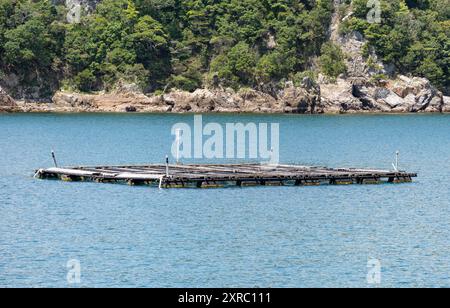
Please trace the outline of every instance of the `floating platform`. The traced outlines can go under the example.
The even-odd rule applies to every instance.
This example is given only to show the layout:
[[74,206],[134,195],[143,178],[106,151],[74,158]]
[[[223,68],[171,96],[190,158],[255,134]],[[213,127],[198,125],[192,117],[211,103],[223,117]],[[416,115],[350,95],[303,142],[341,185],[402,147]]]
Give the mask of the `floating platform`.
[[410,173],[402,171],[393,171],[346,168],[334,169],[323,167],[314,167],[294,165],[280,165],[274,166],[258,164],[228,164],[224,165],[162,165],[118,166],[77,167],[38,169],[35,177],[42,179],[57,179],[65,181],[89,181],[101,183],[125,183],[131,185],[147,185],[162,188],[207,188],[261,186],[313,186],[326,184],[331,185],[368,184],[393,183],[403,183],[412,182],[412,178],[417,177],[417,173]]

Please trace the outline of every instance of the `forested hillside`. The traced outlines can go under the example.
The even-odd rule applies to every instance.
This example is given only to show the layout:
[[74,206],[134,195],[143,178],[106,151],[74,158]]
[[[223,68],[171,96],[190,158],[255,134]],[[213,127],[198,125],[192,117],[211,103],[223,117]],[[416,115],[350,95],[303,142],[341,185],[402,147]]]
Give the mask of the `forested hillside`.
[[409,74],[428,78],[434,85],[441,89],[450,85],[450,0],[397,0],[381,1],[381,24],[367,22],[366,18],[368,10],[367,5],[367,0],[353,0],[346,3],[352,2],[353,16],[345,21],[340,29],[343,34],[353,30],[361,32],[369,42],[368,47],[372,46],[385,63],[393,63],[398,73]]
[[[172,88],[191,91],[197,88],[219,86],[236,88],[249,87],[262,90],[283,85],[286,80],[298,82],[305,76],[315,77],[320,72],[333,78],[345,73],[345,52],[329,41],[329,31],[332,14],[335,8],[332,0],[101,0],[93,12],[82,11],[80,23],[67,23],[67,9],[62,1],[34,0],[0,0],[0,85],[8,89],[14,96],[37,97],[51,96],[53,92],[60,88],[84,92],[111,90],[119,81],[138,84],[145,92],[159,92]],[[344,34],[356,30],[364,34],[368,42],[367,50],[372,47],[384,62],[394,64],[397,72],[427,77],[441,90],[449,86],[450,48],[450,0],[382,0],[382,24],[370,24],[365,20],[368,10],[366,0],[345,1],[340,7],[341,15],[353,10],[353,15],[341,24],[340,32]]]

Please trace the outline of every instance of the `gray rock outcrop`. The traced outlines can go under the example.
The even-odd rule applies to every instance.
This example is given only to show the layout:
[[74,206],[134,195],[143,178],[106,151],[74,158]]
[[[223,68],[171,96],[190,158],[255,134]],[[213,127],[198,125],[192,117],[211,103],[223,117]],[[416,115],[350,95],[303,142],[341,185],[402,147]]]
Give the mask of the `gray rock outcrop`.
[[18,111],[18,108],[16,103],[0,86],[0,112],[9,112]]
[[442,93],[432,86],[428,80],[423,78],[409,78],[405,76],[399,76],[398,78],[382,85],[369,82],[364,79],[358,78],[338,79],[336,83],[321,84],[321,98],[325,113],[377,112],[405,113],[414,112],[442,112],[444,108],[444,102]]
[[241,90],[237,92],[231,89],[216,90],[206,89],[198,89],[192,93],[178,90],[174,90],[166,94],[161,95],[147,96],[141,93],[120,93],[91,95],[62,92],[57,92],[54,96],[51,104],[37,104],[33,107],[29,104],[24,104],[23,109],[29,112],[46,110],[57,112],[147,112],[201,113],[212,112],[236,113],[240,112],[257,113],[322,113],[319,94],[313,90],[293,86],[280,91],[278,98],[262,92],[250,89]]
[[442,112],[450,112],[450,97],[448,96],[444,96],[443,99],[443,105]]

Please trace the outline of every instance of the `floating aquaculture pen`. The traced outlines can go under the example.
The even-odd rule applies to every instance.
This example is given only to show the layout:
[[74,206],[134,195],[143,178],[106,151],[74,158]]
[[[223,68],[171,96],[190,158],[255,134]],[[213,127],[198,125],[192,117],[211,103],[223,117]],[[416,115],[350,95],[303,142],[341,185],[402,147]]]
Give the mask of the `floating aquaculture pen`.
[[148,185],[163,188],[205,188],[228,187],[265,186],[311,186],[327,184],[332,185],[367,184],[392,183],[401,183],[412,182],[412,178],[417,177],[417,174],[396,170],[392,171],[348,168],[333,169],[324,167],[316,167],[293,165],[278,165],[274,166],[261,164],[219,164],[197,165],[169,165],[167,161],[166,164],[132,166],[97,166],[91,167],[85,166],[60,168],[56,166],[52,168],[36,170],[36,177],[42,179],[57,179],[65,181],[89,181],[101,183],[126,183],[130,185]]

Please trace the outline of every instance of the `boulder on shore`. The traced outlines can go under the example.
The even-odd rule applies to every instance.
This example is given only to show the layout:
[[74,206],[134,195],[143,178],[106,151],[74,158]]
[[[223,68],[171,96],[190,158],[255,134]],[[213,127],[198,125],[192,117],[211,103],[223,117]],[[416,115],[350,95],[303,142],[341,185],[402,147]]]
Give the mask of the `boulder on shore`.
[[443,99],[443,105],[442,112],[450,112],[450,97],[448,96],[444,96]]
[[411,78],[404,76],[399,76],[396,80],[388,84],[387,88],[396,94],[399,98],[403,99],[403,103],[395,108],[398,112],[442,112],[443,105],[444,105],[442,92],[438,91],[427,79],[417,77]]
[[325,83],[321,84],[321,96],[323,112],[328,113],[376,112],[410,113],[419,112],[442,112],[444,108],[444,101],[442,93],[432,86],[428,80],[423,78],[409,78],[405,76],[399,76],[397,79],[383,84],[380,83],[376,84],[368,81],[363,78],[357,78],[339,79],[334,83]]
[[17,111],[17,105],[14,99],[12,99],[0,86],[0,112],[10,112]]

